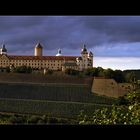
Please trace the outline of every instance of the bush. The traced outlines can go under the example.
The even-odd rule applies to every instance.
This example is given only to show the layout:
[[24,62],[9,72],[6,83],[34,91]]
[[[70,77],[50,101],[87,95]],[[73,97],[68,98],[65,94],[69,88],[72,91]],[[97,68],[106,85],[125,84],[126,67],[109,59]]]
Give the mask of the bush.
[[48,69],[47,71],[46,69],[46,73],[44,74],[49,75],[53,74],[53,71]]
[[10,71],[10,67],[6,67],[6,72],[9,73]]
[[31,116],[30,116],[27,122],[32,124],[36,124],[40,119],[41,121],[41,118],[37,116],[33,116],[35,115]]
[[66,69],[65,72],[65,74],[72,75],[78,75],[79,73],[79,71],[77,70],[70,69]]
[[[121,98],[120,99],[120,104],[118,105],[113,105],[113,107],[111,109],[107,108],[99,109],[95,111],[94,111],[92,116],[89,116],[85,114],[84,113],[80,114],[79,119],[79,124],[125,124],[130,125],[135,124],[133,125],[140,124],[140,94],[139,89],[138,91],[134,91]],[[140,90],[140,87],[139,88]]]
[[57,124],[58,123],[58,119],[56,118],[51,117],[51,119],[49,116],[48,121],[47,123],[50,124]]
[[20,66],[15,68],[14,68],[13,72],[20,73],[31,73],[32,72],[32,68],[30,67],[24,66]]

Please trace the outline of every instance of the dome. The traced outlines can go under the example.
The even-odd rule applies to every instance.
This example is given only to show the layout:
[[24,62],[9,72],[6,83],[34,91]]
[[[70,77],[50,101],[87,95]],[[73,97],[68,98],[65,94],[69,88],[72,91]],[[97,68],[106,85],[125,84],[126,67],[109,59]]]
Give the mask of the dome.
[[58,54],[57,52],[56,56],[62,56],[61,51],[61,49],[58,49]]
[[1,51],[3,52],[7,52],[7,49],[5,48],[5,44],[3,44],[2,47]]
[[41,44],[39,43],[37,43],[35,47],[36,48],[43,48]]

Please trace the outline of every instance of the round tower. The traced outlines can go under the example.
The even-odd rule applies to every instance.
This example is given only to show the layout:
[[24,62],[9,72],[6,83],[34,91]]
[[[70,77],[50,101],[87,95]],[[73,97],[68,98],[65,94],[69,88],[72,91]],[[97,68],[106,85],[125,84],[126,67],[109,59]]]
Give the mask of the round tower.
[[38,56],[42,56],[43,48],[41,44],[39,42],[37,45],[36,43],[35,50],[35,54],[33,55]]

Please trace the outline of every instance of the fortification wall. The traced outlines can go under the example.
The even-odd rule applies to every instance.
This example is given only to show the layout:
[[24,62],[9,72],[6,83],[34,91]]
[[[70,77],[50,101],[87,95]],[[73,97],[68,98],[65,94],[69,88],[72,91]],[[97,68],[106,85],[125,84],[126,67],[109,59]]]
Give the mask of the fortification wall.
[[97,93],[99,95],[103,95],[111,97],[113,97],[117,98],[124,95],[129,92],[131,88],[132,90],[132,86],[130,84],[126,83],[121,83],[121,84],[116,82],[114,79],[97,78],[96,78],[96,76],[93,80],[93,82],[91,92],[93,93]]

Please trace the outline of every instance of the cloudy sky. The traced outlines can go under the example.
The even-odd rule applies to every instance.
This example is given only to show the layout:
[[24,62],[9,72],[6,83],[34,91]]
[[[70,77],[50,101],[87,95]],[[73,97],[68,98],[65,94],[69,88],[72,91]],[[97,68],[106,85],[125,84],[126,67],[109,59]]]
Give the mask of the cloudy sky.
[[104,68],[121,69],[121,70],[128,69],[140,69],[140,16],[0,16],[0,44],[5,43],[9,55],[34,55],[34,47],[37,42],[41,42],[44,48],[43,55],[55,55],[60,47],[63,55],[79,55],[83,44],[86,44],[88,51],[92,51],[94,54],[94,67],[100,66]]

